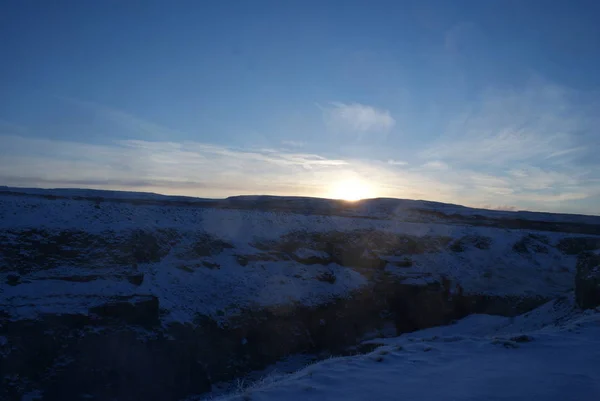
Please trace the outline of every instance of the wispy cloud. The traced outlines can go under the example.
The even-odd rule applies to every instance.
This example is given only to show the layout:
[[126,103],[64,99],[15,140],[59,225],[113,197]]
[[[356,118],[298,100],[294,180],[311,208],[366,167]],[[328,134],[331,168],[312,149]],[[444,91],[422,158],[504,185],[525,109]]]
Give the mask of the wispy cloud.
[[[349,179],[366,181],[375,191],[374,196],[435,200],[484,207],[600,213],[592,200],[600,198],[600,165],[594,155],[593,123],[585,116],[580,116],[564,91],[549,85],[535,85],[520,91],[489,92],[478,105],[452,120],[433,143],[424,143],[424,149],[412,155],[398,152],[398,159],[375,160],[371,154],[359,159],[344,157],[328,157],[326,148],[317,153],[301,152],[297,143],[282,143],[271,148],[238,148],[194,141],[169,141],[164,138],[178,138],[174,131],[128,114],[84,102],[80,106],[93,108],[98,118],[109,120],[121,128],[119,138],[98,143],[46,139],[8,130],[0,134],[0,184],[54,187],[92,187],[137,190],[210,197],[219,197],[242,194],[262,194],[328,196],[332,184]],[[339,123],[338,128],[348,126],[361,130],[391,129],[393,121],[387,112],[378,111],[368,106],[335,104],[322,111]],[[353,122],[343,111],[365,109],[371,110]]]
[[421,153],[424,158],[457,161],[464,165],[471,164],[480,164],[504,166],[510,163],[520,163],[565,157],[574,157],[587,149],[579,145],[581,141],[593,140],[598,138],[584,138],[582,133],[589,132],[595,122],[588,117],[581,114],[569,99],[569,93],[564,89],[553,85],[537,82],[522,90],[489,91],[474,107],[449,123],[447,129],[436,143]]
[[135,138],[142,138],[148,140],[162,140],[183,134],[175,130],[138,117],[126,112],[94,102],[68,97],[57,97],[58,100],[74,106],[80,109],[87,110],[95,114],[99,120],[110,123],[121,132]]
[[396,122],[388,110],[378,109],[374,107],[357,103],[348,104],[337,102],[333,102],[328,107],[322,108],[324,120],[329,129],[336,132],[357,133],[387,133],[395,126]]
[[449,123],[437,140],[420,152],[419,157],[424,168],[442,163],[447,167],[442,169],[430,169],[429,176],[460,188],[465,203],[487,205],[493,202],[552,210],[568,207],[564,202],[587,199],[597,195],[599,189],[600,165],[596,162],[592,162],[594,149],[600,145],[596,132],[597,123],[592,115],[580,113],[579,104],[573,100],[573,94],[565,89],[536,79],[528,86],[520,90],[490,91],[472,108]]
[[243,150],[195,142],[167,142],[132,140],[116,141],[103,145],[12,136],[0,136],[0,147],[13,150],[0,159],[0,182],[14,186],[20,182],[29,185],[52,186],[72,186],[125,188],[132,187],[168,193],[182,193],[207,196],[224,196],[242,193],[272,193],[313,195],[320,192],[325,193],[325,184],[313,179],[315,175],[326,176],[343,170],[348,163],[344,160],[327,158],[319,155],[269,150]]
[[0,135],[15,134],[21,134],[26,132],[27,128],[21,125],[10,122],[6,120],[0,119]]
[[422,165],[423,170],[424,169],[431,170],[448,170],[450,166],[446,163],[442,161],[436,160],[433,161],[429,161]]
[[289,140],[284,140],[283,142],[282,140],[282,145],[289,147],[296,148],[304,147],[305,143],[301,141]]

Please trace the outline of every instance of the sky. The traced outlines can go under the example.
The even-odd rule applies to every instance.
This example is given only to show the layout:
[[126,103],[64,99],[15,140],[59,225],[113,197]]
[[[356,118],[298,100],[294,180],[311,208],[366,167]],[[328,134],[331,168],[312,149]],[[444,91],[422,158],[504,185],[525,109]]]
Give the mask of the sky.
[[176,1],[8,0],[0,3],[0,185],[31,187],[71,187],[144,191],[215,198],[245,194],[291,195],[341,198],[386,197],[434,200],[488,208],[600,214],[600,22],[599,1],[462,1],[321,1],[307,0],[269,1]]

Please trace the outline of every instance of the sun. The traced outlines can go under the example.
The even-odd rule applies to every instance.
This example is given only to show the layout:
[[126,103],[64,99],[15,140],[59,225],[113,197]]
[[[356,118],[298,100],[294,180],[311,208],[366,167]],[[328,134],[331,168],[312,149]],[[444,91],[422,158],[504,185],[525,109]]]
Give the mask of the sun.
[[373,191],[370,185],[363,181],[358,179],[346,179],[333,184],[330,190],[330,197],[334,199],[339,199],[349,201],[355,201],[367,198],[373,197]]

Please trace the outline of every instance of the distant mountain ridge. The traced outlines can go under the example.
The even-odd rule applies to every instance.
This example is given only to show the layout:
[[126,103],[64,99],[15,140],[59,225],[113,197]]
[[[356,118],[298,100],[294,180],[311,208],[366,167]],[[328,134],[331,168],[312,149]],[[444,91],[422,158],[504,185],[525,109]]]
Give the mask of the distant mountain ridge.
[[[558,224],[584,225],[583,230],[572,227],[539,226],[526,228],[554,231],[579,232],[593,234],[600,234],[600,216],[575,214],[523,211],[491,210],[425,200],[417,200],[390,198],[371,198],[352,202],[333,199],[293,196],[255,195],[242,195],[219,199],[203,198],[142,192],[89,189],[65,188],[49,189],[0,186],[0,195],[31,196],[49,198],[61,198],[77,200],[108,201],[138,204],[167,204],[177,206],[187,206],[268,210],[276,210],[306,214],[340,215],[378,219],[393,218],[402,221],[431,222],[440,220],[461,223],[495,226],[501,222],[514,221],[506,228],[522,228],[517,224],[526,224],[530,221]],[[599,227],[591,229],[590,225]]]

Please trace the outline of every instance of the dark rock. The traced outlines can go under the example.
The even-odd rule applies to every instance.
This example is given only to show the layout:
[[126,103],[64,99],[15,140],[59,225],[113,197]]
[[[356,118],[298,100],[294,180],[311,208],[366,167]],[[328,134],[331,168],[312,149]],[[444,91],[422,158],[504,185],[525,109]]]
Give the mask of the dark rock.
[[482,250],[486,250],[490,249],[492,241],[493,240],[489,237],[481,236],[474,236],[472,240],[473,245],[477,248]]
[[220,264],[206,261],[202,261],[202,265],[205,267],[212,269],[218,269],[222,266]]
[[[351,231],[333,231],[313,233],[302,231],[288,233],[276,241],[265,241],[252,243],[254,247],[264,251],[275,251],[284,253],[301,263],[308,264],[327,264],[333,262],[350,267],[373,268],[384,266],[385,262],[374,256],[387,254],[400,255],[412,255],[438,251],[444,248],[451,241],[451,237],[433,236],[425,236],[419,237],[376,230],[355,230]],[[301,259],[296,253],[300,248],[323,252],[329,255],[330,259],[326,257]],[[371,255],[363,255],[365,252]]]
[[461,240],[457,240],[450,246],[450,250],[451,250],[454,252],[464,252],[466,249],[465,245]]
[[519,254],[524,254],[529,252],[526,242],[523,240],[525,239],[521,239],[514,244],[512,248],[514,252],[521,253]]
[[132,275],[128,276],[127,279],[131,284],[138,286],[142,284],[143,283],[144,275],[143,273],[139,273],[141,274]]
[[140,230],[135,230],[131,235],[129,246],[131,247],[132,254],[135,262],[142,263],[159,262],[164,253],[161,250],[161,245],[158,238],[153,233]]
[[120,323],[135,324],[146,326],[151,326],[157,324],[159,319],[159,301],[157,297],[150,295],[145,296],[139,296],[125,297],[103,305],[91,308],[90,313],[109,320],[113,320]]
[[528,236],[533,239],[546,245],[549,245],[550,243],[550,239],[548,236],[539,234],[529,234]]
[[18,275],[13,274],[9,274],[6,279],[6,283],[13,286],[18,285],[21,281],[21,277]]
[[302,257],[294,253],[290,253],[290,257],[297,262],[306,265],[327,265],[333,262],[332,258],[328,256],[310,256]]
[[393,263],[395,266],[404,268],[411,267],[412,267],[414,263],[413,262],[412,260],[408,258],[404,258],[403,260],[394,262]]
[[525,343],[533,341],[535,339],[531,336],[527,335],[524,334],[522,335],[515,336],[510,338],[511,341],[518,343]]
[[86,275],[78,276],[74,275],[76,276],[49,276],[45,278],[48,280],[59,280],[73,282],[89,282],[97,280],[101,278],[105,278],[105,277],[97,275]]
[[600,306],[600,255],[588,252],[584,252],[578,256],[576,268],[575,287],[575,296],[577,305],[583,309],[591,309]]
[[580,253],[588,251],[592,251],[600,249],[600,237],[570,237],[561,239],[557,245],[557,248],[566,254],[571,255],[576,255]]
[[516,342],[509,340],[497,338],[492,340],[492,344],[497,345],[501,345],[506,348],[510,349],[514,349],[519,348],[519,346]]
[[245,266],[251,262],[263,262],[283,260],[287,260],[289,259],[286,254],[282,254],[275,252],[269,252],[267,253],[262,253],[242,255],[235,255],[236,259],[240,265]]
[[360,354],[366,354],[370,353],[376,349],[380,347],[385,345],[386,344],[376,343],[363,343],[356,345],[357,346],[350,347],[341,354],[344,356],[348,356]]
[[486,250],[490,248],[492,243],[492,239],[490,237],[484,236],[467,235],[459,239],[453,243],[449,248],[454,252],[464,252],[469,245],[482,250]]
[[44,389],[44,400],[70,400],[88,398],[106,400],[124,400],[175,401],[190,395],[208,391],[212,388],[206,370],[195,354],[176,342],[161,338],[150,340],[138,337],[134,331],[117,330],[98,334],[89,334],[72,345],[73,354],[81,356],[56,372],[54,378]]
[[232,249],[235,247],[229,243],[219,239],[207,234],[202,234],[193,245],[191,249],[191,253],[196,257],[205,257],[215,255],[221,252],[226,249]]
[[[361,342],[366,333],[382,330],[395,321],[398,334],[450,322],[472,313],[498,312],[514,315],[539,305],[539,299],[529,304],[505,297],[468,296],[449,292],[453,285],[447,277],[440,283],[423,286],[405,285],[391,275],[377,271],[377,277],[372,284],[324,304],[313,306],[290,304],[258,309],[245,309],[235,316],[229,316],[225,325],[201,315],[193,324],[177,324],[146,331],[120,323],[158,321],[159,301],[151,296],[114,299],[111,303],[90,310],[103,319],[96,319],[92,316],[47,316],[40,320],[28,322],[8,322],[1,331],[15,347],[9,358],[0,362],[0,371],[12,375],[19,374],[43,392],[45,401],[80,399],[85,395],[98,400],[178,400],[209,391],[213,382],[233,380],[255,370],[262,369],[286,356],[302,353],[322,355],[339,355],[368,352],[374,344],[347,349]],[[8,390],[0,385],[0,399],[21,399],[21,394],[8,397]],[[503,340],[500,344],[511,348],[517,341]],[[96,326],[93,330],[86,330],[92,323]]]
[[335,247],[331,252],[333,262],[343,266],[367,269],[375,269],[379,270],[385,268],[387,262],[370,250],[366,248],[358,247]]
[[332,272],[324,272],[317,276],[317,280],[324,282],[328,282],[328,283],[332,284],[336,282],[336,277],[334,273]]
[[525,236],[518,241],[513,245],[513,251],[522,254],[526,254],[531,252],[538,253],[547,253],[549,252],[548,248],[544,245],[542,245],[546,243],[547,239],[542,236],[538,236],[531,234]]

